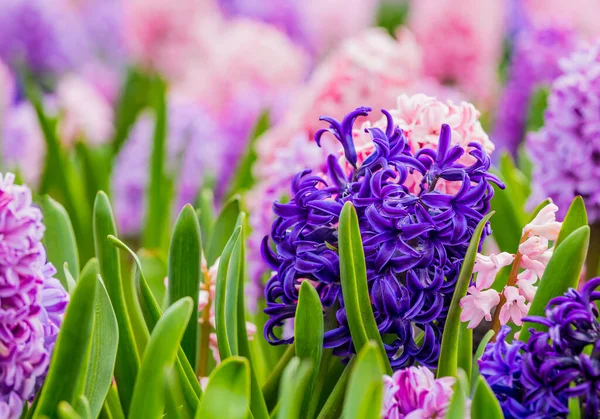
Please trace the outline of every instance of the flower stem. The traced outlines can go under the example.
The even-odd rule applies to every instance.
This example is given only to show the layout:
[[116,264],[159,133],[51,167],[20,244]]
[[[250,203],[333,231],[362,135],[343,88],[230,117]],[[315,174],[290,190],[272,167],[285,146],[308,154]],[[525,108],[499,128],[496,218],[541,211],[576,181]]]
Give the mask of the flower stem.
[[[503,306],[507,301],[505,297],[503,291],[500,294],[500,300],[498,306],[496,307],[492,321],[492,330],[494,331],[494,335],[492,336],[491,341],[495,341],[496,337],[501,325],[499,317],[501,310]],[[508,277],[506,286],[514,286],[516,283],[522,257],[523,256],[517,248],[516,255],[511,267],[511,270]],[[529,235],[530,234],[525,233],[522,237],[520,241],[519,246],[526,241]]]
[[210,277],[207,269],[204,273],[204,281],[203,286],[208,294],[208,302],[203,311],[200,321],[200,329],[199,352],[197,368],[197,376],[202,377],[206,377],[208,374],[208,355],[210,352],[209,344],[212,327],[210,321],[210,311],[212,303],[210,291]]

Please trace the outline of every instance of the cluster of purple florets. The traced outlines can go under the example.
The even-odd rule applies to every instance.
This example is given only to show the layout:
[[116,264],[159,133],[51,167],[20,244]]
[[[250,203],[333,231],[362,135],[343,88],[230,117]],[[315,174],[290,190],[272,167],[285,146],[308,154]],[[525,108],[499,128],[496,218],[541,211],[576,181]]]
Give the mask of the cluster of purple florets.
[[[331,127],[316,134],[318,144],[326,131],[330,133],[343,145],[346,164],[340,164],[340,158],[331,154],[327,161],[327,173],[322,176],[312,175],[308,169],[296,175],[292,184],[292,197],[289,203],[275,203],[273,209],[277,216],[271,231],[272,248],[266,236],[261,250],[266,261],[275,272],[266,285],[267,313],[270,317],[265,326],[265,338],[273,344],[291,343],[293,338],[279,337],[275,329],[295,316],[299,285],[304,280],[312,281],[320,295],[325,310],[334,311],[337,324],[325,333],[324,347],[333,349],[336,355],[347,356],[354,352],[341,291],[337,227],[344,202],[351,202],[357,211],[365,254],[371,303],[392,367],[396,369],[416,362],[426,366],[435,366],[438,358],[442,331],[461,266],[474,229],[489,209],[493,191],[491,182],[501,185],[499,180],[489,173],[490,159],[478,143],[469,144],[474,163],[468,166],[456,162],[466,151],[459,146],[451,146],[451,128],[443,124],[437,149],[423,149],[413,154],[401,129],[394,125],[390,114],[384,110],[388,128],[366,128],[376,148],[359,166],[353,138],[353,128],[356,118],[369,114],[370,108],[359,108],[339,122],[331,118],[323,118]],[[412,190],[406,185],[408,178],[421,180]],[[418,344],[415,327],[424,332],[423,340]],[[455,193],[440,192],[439,184]],[[491,234],[488,224],[483,235]]]
[[600,286],[600,278],[595,278],[586,284],[580,293],[572,288],[562,296],[552,299],[549,303],[544,317],[533,317],[526,319],[544,326],[548,331],[533,331],[528,342],[515,341],[510,344],[505,341],[510,329],[504,326],[495,343],[489,344],[480,362],[480,371],[492,388],[502,407],[506,418],[566,418],[569,413],[569,398],[578,398],[583,405],[582,417],[595,418],[600,417],[600,324],[598,320],[598,309],[595,302],[600,300],[600,292],[595,290]]
[[40,387],[46,374],[54,345],[68,300],[68,296],[60,282],[53,276],[56,272],[53,266],[46,261],[46,253],[41,241],[45,230],[40,209],[32,205],[31,191],[26,187],[13,185],[14,177],[11,173],[4,176],[0,173],[0,418],[19,417],[26,401],[32,398]]

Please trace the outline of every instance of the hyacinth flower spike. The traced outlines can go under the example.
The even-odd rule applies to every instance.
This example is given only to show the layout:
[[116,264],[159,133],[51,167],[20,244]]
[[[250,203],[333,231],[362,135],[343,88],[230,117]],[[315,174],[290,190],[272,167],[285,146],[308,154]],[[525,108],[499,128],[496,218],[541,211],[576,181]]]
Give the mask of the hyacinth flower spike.
[[[362,131],[354,128],[357,118],[368,114],[370,108],[358,108],[340,122],[327,117],[330,127],[317,132],[315,138],[318,145],[329,132],[342,145],[343,154],[329,156],[325,164],[326,172],[317,175],[305,170],[295,175],[291,187],[291,200],[285,204],[276,202],[272,208],[277,217],[272,226],[270,236],[262,240],[262,255],[274,273],[265,286],[267,320],[264,333],[267,340],[273,344],[292,343],[293,337],[279,336],[276,329],[295,316],[299,286],[304,279],[311,281],[319,293],[324,309],[335,310],[336,325],[325,332],[324,347],[333,349],[335,354],[348,358],[354,351],[346,316],[340,282],[337,227],[344,202],[352,202],[357,211],[365,255],[370,298],[380,334],[387,336],[385,345],[392,367],[396,369],[416,363],[427,366],[436,366],[444,323],[463,259],[475,227],[489,210],[493,191],[490,182],[503,186],[496,177],[489,173],[490,159],[479,144],[470,144],[467,150],[451,144],[452,132],[449,126],[442,124],[438,150],[428,149],[413,153],[403,131],[394,125],[392,117],[386,110],[380,125],[371,126]],[[357,156],[354,139],[366,134],[372,151],[360,162]],[[473,157],[471,166],[457,162],[466,151]],[[419,343],[415,338],[415,327],[424,331],[424,339]],[[490,234],[489,225],[482,237]]]

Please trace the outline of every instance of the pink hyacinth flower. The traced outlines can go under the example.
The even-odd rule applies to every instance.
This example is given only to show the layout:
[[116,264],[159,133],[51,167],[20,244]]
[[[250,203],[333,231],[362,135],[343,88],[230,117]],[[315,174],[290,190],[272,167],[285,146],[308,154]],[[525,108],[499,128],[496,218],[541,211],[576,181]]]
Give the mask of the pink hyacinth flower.
[[556,221],[556,213],[559,209],[555,204],[551,203],[540,210],[540,211],[533,220],[524,227],[523,234],[531,234],[544,237],[549,240],[555,241],[558,237],[562,224],[562,223]]
[[491,287],[498,273],[503,267],[511,265],[514,260],[514,255],[506,252],[502,252],[498,254],[492,254],[488,256],[477,253],[476,260],[474,267],[473,272],[478,273],[476,281],[476,287],[481,290]]
[[528,313],[528,307],[525,303],[525,297],[519,293],[519,290],[513,286],[506,286],[503,293],[506,299],[506,303],[502,306],[499,317],[500,323],[504,326],[510,319],[518,326],[522,325],[522,318]]
[[467,327],[472,329],[478,326],[483,319],[490,321],[492,320],[491,314],[491,310],[499,304],[500,298],[499,293],[492,289],[484,291],[480,291],[478,288],[471,286],[468,290],[468,295],[462,298],[460,302],[461,311],[460,320],[463,322],[469,322]]
[[533,271],[526,269],[517,276],[517,280],[516,285],[519,289],[520,293],[530,302],[532,301],[537,291],[537,287],[533,284],[537,283],[538,277]]

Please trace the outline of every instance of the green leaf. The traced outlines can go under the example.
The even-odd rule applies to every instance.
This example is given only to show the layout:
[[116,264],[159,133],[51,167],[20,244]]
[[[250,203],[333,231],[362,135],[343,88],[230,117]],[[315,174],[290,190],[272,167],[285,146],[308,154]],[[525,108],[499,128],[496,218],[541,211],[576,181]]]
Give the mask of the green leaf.
[[461,322],[460,327],[459,337],[458,344],[458,361],[457,366],[464,371],[466,375],[470,377],[472,372],[473,357],[473,329],[469,329],[466,322]]
[[127,75],[125,82],[116,106],[115,117],[115,132],[112,142],[114,153],[117,154],[125,143],[130,130],[142,109],[149,103],[148,93],[150,89],[150,82],[147,76],[133,69],[129,69]]
[[75,402],[73,408],[74,406],[75,411],[84,419],[92,419],[90,405],[88,399],[83,395],[81,395]]
[[[142,268],[140,260],[134,252],[120,240],[113,236],[109,236],[108,239],[113,245],[129,253],[132,257],[137,267],[136,276],[136,290],[149,332],[153,330],[162,314],[161,310],[152,293],[146,281]],[[201,394],[201,389],[197,378],[194,371],[186,357],[181,347],[178,350],[178,356],[176,364],[176,369],[181,381],[182,390],[188,406],[193,409],[198,405],[198,399]]]
[[267,407],[270,411],[275,406],[278,400],[278,394],[281,381],[281,377],[285,368],[295,355],[295,344],[288,345],[286,350],[273,369],[262,388],[262,392],[264,396]]
[[156,78],[152,86],[154,117],[155,121],[152,150],[150,162],[150,168],[148,192],[147,214],[143,236],[143,243],[145,248],[161,248],[166,238],[170,209],[170,183],[165,174],[167,123],[166,85],[164,81]]
[[[578,397],[570,397],[568,400],[568,407],[569,413],[567,418],[570,419],[580,419],[582,418],[581,414],[581,410],[580,401]],[[571,387],[575,386],[575,382],[571,382]]]
[[579,195],[572,202],[565,217],[558,237],[555,243],[555,247],[559,245],[572,233],[579,228],[588,225],[588,219],[584,201]]
[[467,250],[451,302],[443,333],[437,373],[437,377],[452,376],[456,376],[458,365],[458,357],[460,329],[460,299],[465,296],[470,282],[477,252],[481,237],[482,232],[487,223],[494,214],[493,210],[481,220],[474,231]]
[[521,236],[522,225],[519,213],[509,195],[507,189],[503,190],[494,185],[494,195],[491,201],[491,207],[497,214],[492,222],[493,236],[501,251],[513,253],[518,249],[519,243]]
[[475,354],[471,376],[471,388],[474,389],[476,385],[476,381],[479,376],[479,365],[478,361],[482,356],[488,343],[495,334],[493,330],[489,330],[484,336],[479,344]]
[[199,224],[195,211],[191,205],[187,204],[182,210],[176,221],[169,250],[168,276],[169,280],[167,292],[170,305],[186,296],[191,298],[193,302],[192,321],[190,321],[182,339],[181,345],[191,365],[195,367],[198,354],[198,299],[200,287],[201,269],[201,241]]
[[[68,263],[65,262],[63,266],[63,272],[66,281],[67,287],[65,288],[70,295],[74,290],[76,286],[76,281],[71,274],[69,269],[68,267]],[[90,261],[94,260],[98,261],[94,258],[93,257]],[[85,271],[85,266],[84,269]]]
[[231,196],[236,193],[240,193],[247,190],[251,189],[255,182],[252,169],[254,164],[258,158],[256,150],[256,146],[257,140],[262,134],[266,132],[270,125],[269,113],[267,111],[263,111],[260,115],[256,123],[248,141],[247,148],[243,156],[240,160],[230,184],[228,192],[225,196]]
[[303,281],[300,288],[298,303],[294,325],[294,330],[296,354],[301,360],[309,360],[314,367],[313,373],[309,378],[306,388],[301,408],[299,413],[300,417],[307,417],[307,412],[310,400],[312,400],[314,387],[322,357],[323,351],[324,326],[323,315],[323,310],[319,295],[309,281]]
[[166,254],[158,250],[154,250],[140,249],[137,253],[141,266],[141,270],[144,274],[147,283],[151,290],[155,300],[161,302],[165,302],[166,289],[164,280],[168,275],[168,258]]
[[448,410],[446,415],[446,419],[463,419],[467,416],[466,413],[466,398],[467,380],[463,370],[458,369],[456,376],[457,377],[456,382],[453,388],[453,393]]
[[65,401],[61,401],[58,405],[57,411],[59,419],[82,419],[82,415],[81,417],[77,412],[69,403]]
[[343,406],[344,397],[348,386],[349,379],[356,357],[353,357],[343,371],[332,390],[317,418],[320,419],[331,419],[340,417]]
[[208,239],[212,232],[212,228],[215,221],[214,208],[214,195],[212,189],[205,186],[203,186],[198,196],[197,205],[199,212],[198,216],[199,220],[203,246],[206,247],[208,243]]
[[166,382],[166,374],[174,365],[181,340],[192,312],[193,302],[188,296],[171,305],[159,320],[153,330],[141,364],[135,384],[129,416],[130,419],[162,418],[165,405],[164,389]]
[[[552,256],[544,272],[534,299],[531,304],[529,309],[528,316],[544,316],[545,309],[550,299],[563,294],[570,288],[577,288],[578,283],[588,249],[590,234],[590,229],[587,225],[577,229],[573,232],[556,247]],[[518,339],[526,343],[530,336],[529,328],[533,328],[536,330],[546,330],[542,325],[536,323],[524,322]]]
[[205,255],[208,266],[213,266],[216,260],[224,250],[226,243],[233,233],[236,225],[236,221],[240,213],[240,200],[239,196],[234,196],[225,204],[213,226],[209,237]]
[[532,96],[531,95],[528,111],[526,129],[527,132],[536,131],[540,129],[544,124],[544,112],[547,106],[547,102],[549,93],[549,89],[546,87],[538,88]]
[[369,340],[376,342],[382,357],[385,361],[387,373],[391,375],[392,371],[377,326],[374,316],[369,296],[364,251],[356,211],[352,203],[346,202],[340,216],[338,231],[339,237],[340,278],[348,323],[355,349],[358,353]]
[[110,388],[104,403],[102,413],[106,417],[112,419],[125,419],[125,416],[119,398],[117,389],[115,384],[113,383]]
[[[46,228],[42,242],[46,250],[47,258],[55,267],[62,267],[64,263],[68,263],[70,273],[76,278],[79,274],[79,259],[74,231],[69,217],[63,206],[48,196],[44,196],[41,201],[40,205],[43,215]],[[64,288],[68,290],[65,274],[58,269],[57,270],[56,278],[59,279]]]
[[342,417],[345,419],[379,419],[383,400],[383,391],[384,383],[383,378],[385,372],[384,362],[382,358],[377,344],[370,340],[361,350],[357,356],[356,363],[351,374],[345,399]]
[[[118,323],[107,292],[102,280],[98,282],[95,299],[95,313],[90,355],[88,363],[84,394],[89,402],[90,416],[97,417],[101,410],[105,399],[111,385],[117,352],[118,342]],[[93,258],[88,265],[93,264],[92,271],[98,271],[97,260]]]
[[474,395],[471,404],[471,419],[503,419],[504,417],[499,403],[492,390],[486,381],[482,376],[478,376],[475,387]]
[[301,413],[301,408],[305,394],[307,388],[313,371],[312,362],[307,359],[302,361],[298,358],[293,358],[283,372],[280,388],[280,402],[277,414],[277,419],[296,419],[305,418]]
[[247,419],[250,408],[250,368],[248,362],[245,358],[237,357],[231,357],[223,361],[214,371],[210,376],[206,390],[196,412],[195,419],[218,419],[222,418],[241,419]]
[[33,418],[39,418],[43,416],[55,417],[58,404],[63,400],[72,403],[79,397],[78,391],[79,383],[84,381],[86,375],[88,354],[91,342],[94,318],[94,304],[90,304],[95,298],[98,279],[92,274],[82,276],[75,290],[67,307],[64,319],[54,348],[53,355]]
[[119,333],[117,357],[115,367],[115,377],[124,412],[128,414],[135,380],[139,369],[140,361],[134,338],[134,334],[125,301],[118,251],[108,240],[108,235],[116,235],[116,229],[109,200],[104,192],[98,192],[94,207],[94,241],[100,269],[100,274],[105,284],[117,319]]

